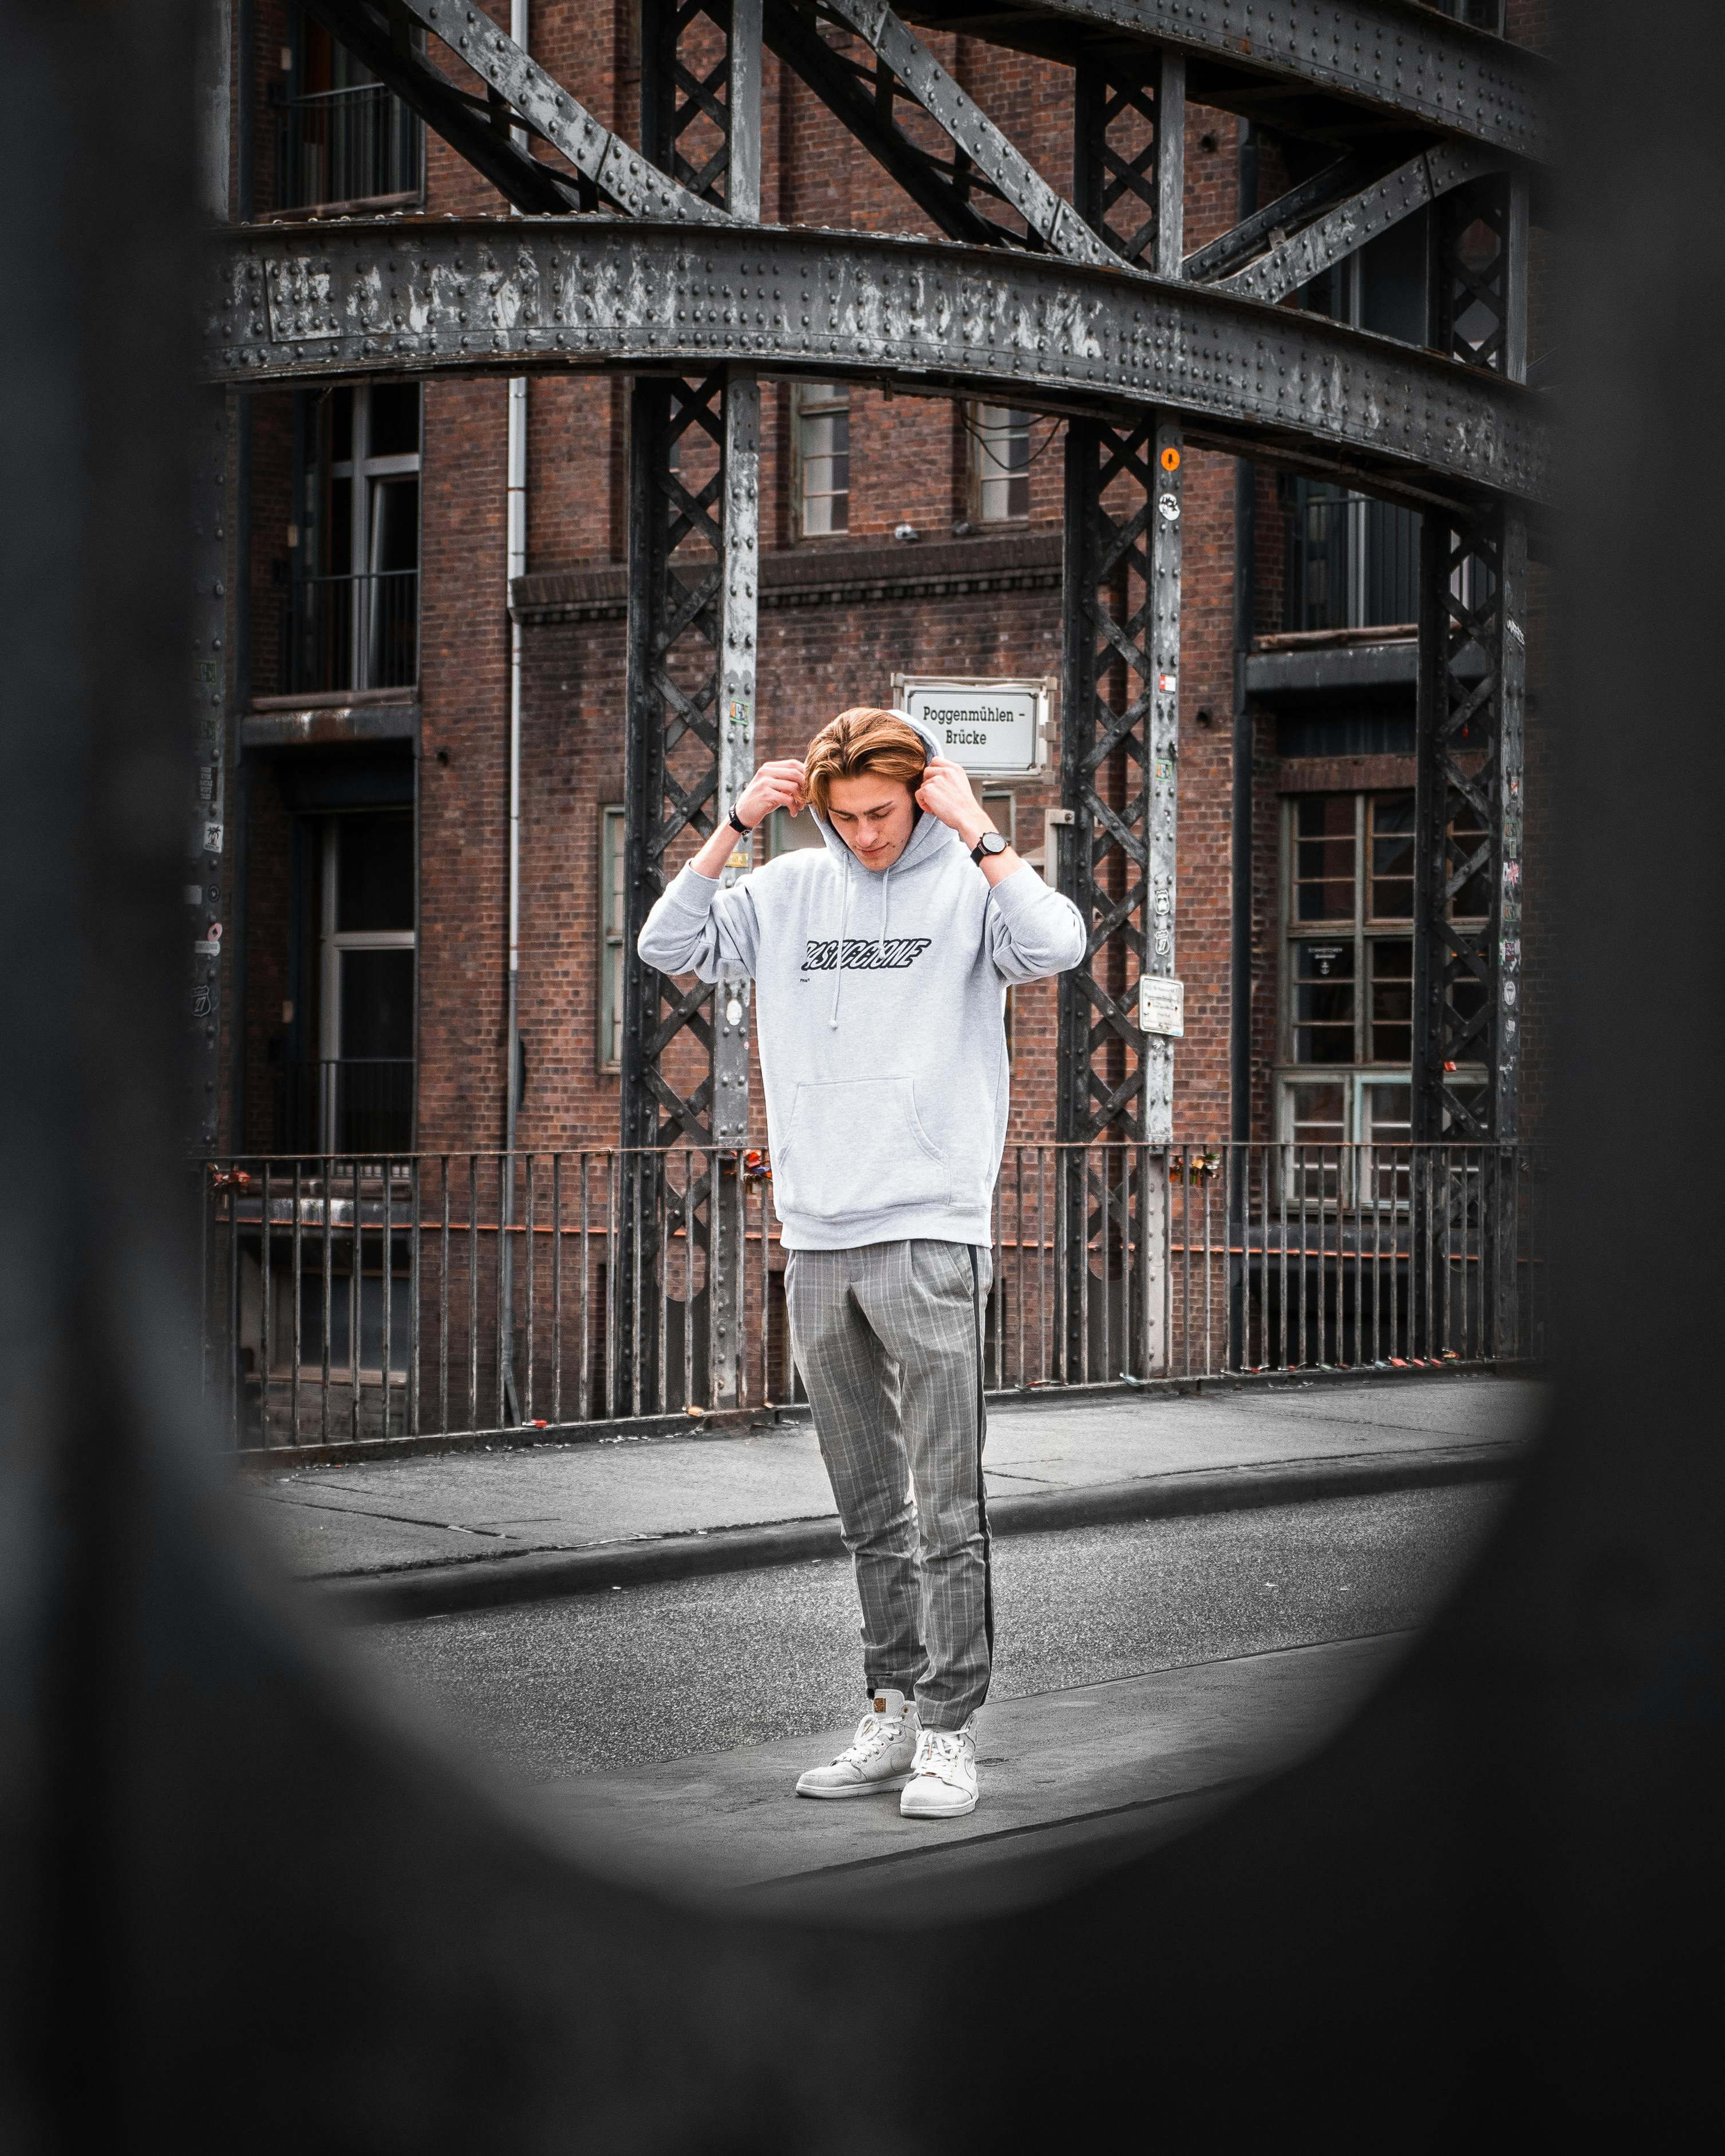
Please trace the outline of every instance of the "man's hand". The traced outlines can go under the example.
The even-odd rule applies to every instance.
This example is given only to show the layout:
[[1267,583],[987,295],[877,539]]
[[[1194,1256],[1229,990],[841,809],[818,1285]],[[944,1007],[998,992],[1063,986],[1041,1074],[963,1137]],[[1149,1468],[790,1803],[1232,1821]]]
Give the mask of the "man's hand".
[[956,831],[968,848],[973,848],[983,834],[998,828],[974,796],[967,772],[955,762],[940,758],[932,758],[915,797],[920,807]]
[[752,829],[763,822],[774,808],[784,808],[790,815],[798,814],[806,804],[804,765],[798,759],[781,759],[765,763],[757,772],[736,802],[736,812],[740,819]]

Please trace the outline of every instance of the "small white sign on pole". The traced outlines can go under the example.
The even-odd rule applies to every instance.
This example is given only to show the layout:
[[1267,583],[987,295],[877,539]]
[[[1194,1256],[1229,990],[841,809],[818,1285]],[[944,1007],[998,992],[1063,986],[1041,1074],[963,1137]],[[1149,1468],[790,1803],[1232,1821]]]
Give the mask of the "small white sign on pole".
[[893,675],[894,706],[928,726],[942,742],[946,757],[968,770],[988,775],[1025,775],[1041,768],[1046,762],[1050,684],[1047,679],[964,680]]
[[1140,976],[1138,1020],[1139,1029],[1146,1034],[1172,1039],[1183,1039],[1183,983],[1178,980],[1147,974]]

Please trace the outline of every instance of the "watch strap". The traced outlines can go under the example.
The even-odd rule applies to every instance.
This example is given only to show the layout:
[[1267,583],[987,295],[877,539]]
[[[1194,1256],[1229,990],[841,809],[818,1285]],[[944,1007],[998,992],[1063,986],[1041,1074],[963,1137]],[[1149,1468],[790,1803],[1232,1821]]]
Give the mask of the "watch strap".
[[[991,831],[983,834],[970,852],[970,858],[974,865],[980,865],[985,854],[992,855],[1006,850],[1006,842],[1003,835],[996,832]],[[988,843],[991,839],[998,842],[992,845]]]
[[741,819],[734,805],[728,813],[727,820],[740,835],[746,836],[751,835],[752,829]]

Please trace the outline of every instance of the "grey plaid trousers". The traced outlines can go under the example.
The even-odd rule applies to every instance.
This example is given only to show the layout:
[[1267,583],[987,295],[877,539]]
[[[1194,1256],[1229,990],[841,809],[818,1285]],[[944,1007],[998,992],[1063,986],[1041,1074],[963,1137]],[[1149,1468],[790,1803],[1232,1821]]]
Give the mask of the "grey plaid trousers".
[[916,1239],[838,1250],[793,1250],[787,1255],[786,1291],[793,1351],[808,1392],[861,1604],[865,1683],[913,1693],[924,1727],[956,1730],[983,1701],[988,1686],[993,1638],[992,1594],[982,1455],[986,1422],[982,1389],[982,1321],[993,1254],[961,1243]]

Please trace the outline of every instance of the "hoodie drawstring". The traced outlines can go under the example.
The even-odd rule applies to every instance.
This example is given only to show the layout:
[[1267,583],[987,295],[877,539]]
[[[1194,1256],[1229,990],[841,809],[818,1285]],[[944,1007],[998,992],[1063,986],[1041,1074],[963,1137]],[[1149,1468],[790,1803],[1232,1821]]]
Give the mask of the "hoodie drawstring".
[[[834,963],[835,983],[829,1023],[831,1029],[838,1027],[844,967],[845,933],[854,870],[847,865],[845,874]],[[881,969],[886,966],[886,943],[890,916],[890,887],[892,868],[889,867],[882,872],[882,910],[877,940],[877,963]]]
[[847,861],[843,867],[841,906],[834,961],[835,983],[829,1018],[829,1028],[836,1029],[839,1024],[839,1004],[842,985],[844,942],[852,876],[855,871]]

